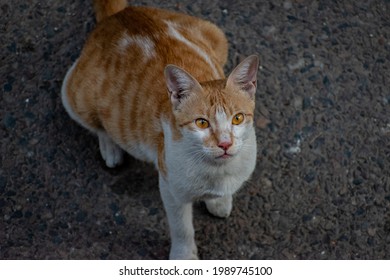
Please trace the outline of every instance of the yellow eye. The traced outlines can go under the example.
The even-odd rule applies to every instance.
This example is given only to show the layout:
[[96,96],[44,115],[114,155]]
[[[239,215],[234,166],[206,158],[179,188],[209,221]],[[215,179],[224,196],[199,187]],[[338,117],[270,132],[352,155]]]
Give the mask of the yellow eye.
[[200,119],[196,119],[195,122],[195,123],[199,128],[204,129],[208,128],[209,126],[209,122],[206,120],[202,118],[198,118]]
[[234,125],[238,125],[241,124],[244,120],[244,115],[241,113],[236,114],[233,118],[232,121],[233,126]]

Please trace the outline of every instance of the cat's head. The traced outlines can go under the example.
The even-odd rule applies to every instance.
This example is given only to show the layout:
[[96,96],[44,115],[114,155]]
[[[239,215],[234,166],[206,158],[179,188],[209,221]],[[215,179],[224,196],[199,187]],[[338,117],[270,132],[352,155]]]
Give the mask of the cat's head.
[[242,150],[250,148],[247,140],[253,130],[253,117],[255,105],[255,97],[259,60],[257,56],[253,55],[247,58],[238,65],[226,79],[200,83],[188,73],[179,67],[170,65],[165,68],[165,77],[175,119],[190,153],[199,160],[204,159],[219,163],[225,162],[239,154]]

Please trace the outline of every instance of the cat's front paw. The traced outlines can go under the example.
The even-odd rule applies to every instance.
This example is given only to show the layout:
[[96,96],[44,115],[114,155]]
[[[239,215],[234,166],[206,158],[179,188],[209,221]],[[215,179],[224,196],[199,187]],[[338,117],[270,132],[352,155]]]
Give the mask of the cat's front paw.
[[113,168],[121,164],[123,160],[123,151],[118,145],[113,142],[109,136],[105,133],[99,133],[98,138],[99,136],[99,146],[102,157],[105,161],[107,167]]
[[172,246],[169,257],[170,260],[197,260],[199,259],[197,253],[197,248],[195,244],[195,242],[193,245],[188,248],[189,247],[177,246]]
[[232,208],[232,197],[231,195],[227,195],[219,198],[207,200],[205,201],[208,211],[215,216],[222,218],[225,218],[229,216],[231,212]]

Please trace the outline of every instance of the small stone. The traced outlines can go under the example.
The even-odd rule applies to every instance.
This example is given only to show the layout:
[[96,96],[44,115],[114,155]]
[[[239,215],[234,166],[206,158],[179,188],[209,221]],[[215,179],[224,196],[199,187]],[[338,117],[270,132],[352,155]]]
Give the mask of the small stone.
[[271,188],[273,184],[271,180],[267,178],[263,178],[261,182],[263,187],[266,188]]
[[295,109],[299,110],[300,109],[302,108],[303,102],[303,98],[299,96],[295,96],[297,97],[294,97],[294,105]]
[[376,228],[368,228],[368,230],[367,230],[369,235],[371,236],[375,236],[376,234]]
[[322,69],[324,68],[324,63],[318,60],[315,60],[314,62],[314,66],[319,68]]
[[289,63],[287,66],[291,71],[299,69],[303,67],[304,67],[305,63],[305,60],[302,58],[300,58],[297,62],[293,63]]

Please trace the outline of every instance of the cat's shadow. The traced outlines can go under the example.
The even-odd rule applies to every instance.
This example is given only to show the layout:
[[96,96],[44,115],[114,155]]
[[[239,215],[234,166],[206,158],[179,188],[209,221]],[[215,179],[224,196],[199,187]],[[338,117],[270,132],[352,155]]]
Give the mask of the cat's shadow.
[[[107,188],[119,197],[120,211],[124,217],[126,230],[122,228],[124,236],[131,238],[132,242],[126,244],[126,250],[133,252],[130,258],[139,259],[167,259],[169,252],[169,237],[167,224],[158,186],[158,173],[152,164],[141,162],[126,153],[123,163],[119,166],[112,168],[107,167],[103,158],[99,161],[103,172],[105,172],[108,178]],[[140,212],[144,213],[142,219],[137,218]],[[119,252],[124,254],[128,258],[129,254],[120,250]],[[100,154],[95,154],[101,158]]]
[[127,154],[125,154],[123,162],[119,166],[112,168],[107,167],[103,159],[100,159],[100,163],[103,169],[111,178],[109,186],[113,193],[120,195],[127,195],[131,197],[137,196],[144,193],[158,192],[158,173],[152,164],[146,163],[138,160]]

